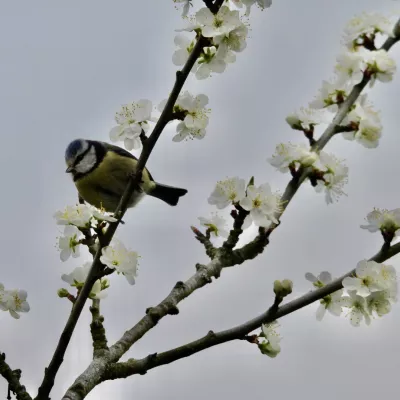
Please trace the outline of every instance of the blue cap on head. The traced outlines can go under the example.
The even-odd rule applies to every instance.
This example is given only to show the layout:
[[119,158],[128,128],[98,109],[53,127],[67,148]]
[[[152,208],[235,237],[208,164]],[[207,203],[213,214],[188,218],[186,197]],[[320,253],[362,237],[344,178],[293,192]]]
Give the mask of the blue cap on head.
[[65,153],[65,157],[66,161],[70,160],[74,160],[77,156],[78,155],[82,153],[87,149],[88,145],[87,141],[82,139],[77,139],[73,141],[68,145],[68,146]]

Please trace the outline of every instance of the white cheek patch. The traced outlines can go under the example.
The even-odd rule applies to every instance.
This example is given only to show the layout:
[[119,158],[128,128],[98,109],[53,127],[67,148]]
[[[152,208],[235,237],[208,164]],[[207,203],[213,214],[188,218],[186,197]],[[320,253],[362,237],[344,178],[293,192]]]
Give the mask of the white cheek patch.
[[82,174],[86,173],[92,169],[95,165],[97,161],[96,152],[94,146],[92,146],[88,153],[84,156],[82,160],[74,167],[75,171]]

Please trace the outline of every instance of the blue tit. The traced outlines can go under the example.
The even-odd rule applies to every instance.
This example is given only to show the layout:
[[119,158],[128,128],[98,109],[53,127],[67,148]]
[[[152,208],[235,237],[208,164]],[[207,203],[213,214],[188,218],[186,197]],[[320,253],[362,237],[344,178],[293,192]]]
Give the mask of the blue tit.
[[[135,172],[138,161],[136,157],[122,148],[104,142],[80,139],[71,142],[66,149],[65,158],[67,166],[66,172],[71,173],[74,182],[81,198],[90,204],[98,208],[102,208],[109,212],[115,211],[125,190],[129,180]],[[142,181],[137,189],[133,193],[127,207],[133,207],[147,194],[163,201],[172,206],[177,205],[180,197],[186,194],[188,190],[156,183],[148,170],[144,169],[142,175]]]

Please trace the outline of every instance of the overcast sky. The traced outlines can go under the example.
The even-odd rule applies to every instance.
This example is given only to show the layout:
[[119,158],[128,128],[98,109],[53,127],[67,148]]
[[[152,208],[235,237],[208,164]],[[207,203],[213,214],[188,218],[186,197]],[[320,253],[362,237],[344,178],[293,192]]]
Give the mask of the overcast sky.
[[[168,96],[173,84],[176,67],[172,63],[174,30],[184,25],[171,0],[96,0],[60,2],[40,0],[1,3],[0,24],[0,100],[2,139],[0,165],[1,199],[1,280],[7,288],[26,288],[31,311],[15,321],[6,313],[0,313],[0,351],[5,352],[12,368],[23,369],[23,383],[34,396],[72,306],[55,294],[63,284],[60,277],[90,258],[87,254],[62,264],[55,246],[60,232],[52,216],[55,211],[76,202],[76,189],[64,171],[64,149],[76,137],[107,141],[114,114],[123,103],[146,97],[156,104]],[[290,0],[275,0],[271,8],[263,12],[253,8],[248,47],[224,73],[202,82],[191,76],[184,88],[209,95],[212,114],[205,139],[173,144],[174,126],[169,127],[162,135],[147,165],[158,181],[187,188],[189,192],[174,209],[150,197],[128,212],[117,236],[128,246],[141,254],[140,271],[136,286],[130,286],[122,277],[112,276],[109,296],[101,305],[110,344],[142,317],[146,309],[163,299],[178,280],[185,280],[195,272],[195,262],[207,262],[207,256],[188,228],[213,210],[206,201],[217,180],[237,175],[247,179],[254,174],[257,183],[269,182],[275,189],[283,190],[290,177],[275,171],[266,161],[279,141],[303,142],[300,133],[290,130],[284,116],[313,99],[323,79],[329,78],[340,47],[341,31],[350,17],[363,11],[400,11],[400,5],[390,0]],[[294,280],[294,298],[312,289],[303,274],[327,270],[338,276],[354,268],[359,260],[370,257],[378,251],[381,238],[358,228],[372,207],[393,208],[400,206],[399,111],[400,80],[398,75],[392,83],[376,85],[369,97],[382,112],[384,136],[377,150],[370,150],[336,136],[327,149],[346,161],[351,171],[345,197],[330,207],[308,184],[303,186],[289,207],[264,254],[253,261],[223,272],[221,278],[181,302],[179,316],[167,316],[125,355],[136,358],[184,344],[212,330],[228,329],[261,313],[272,303],[272,281],[287,278]],[[342,397],[369,400],[397,396],[400,365],[400,306],[394,306],[391,313],[368,327],[353,328],[346,317],[336,318],[327,315],[323,323],[315,320],[316,303],[281,320],[282,351],[275,360],[261,355],[256,347],[242,341],[222,345],[141,375],[100,385],[86,398],[91,399],[190,400],[228,398],[232,400],[278,398],[282,399],[335,400]],[[50,398],[58,400],[91,359],[90,320],[87,308],[78,324]],[[0,398],[6,398],[6,383],[0,379]],[[399,47],[390,53],[400,62]],[[389,264],[400,266],[396,257]]]

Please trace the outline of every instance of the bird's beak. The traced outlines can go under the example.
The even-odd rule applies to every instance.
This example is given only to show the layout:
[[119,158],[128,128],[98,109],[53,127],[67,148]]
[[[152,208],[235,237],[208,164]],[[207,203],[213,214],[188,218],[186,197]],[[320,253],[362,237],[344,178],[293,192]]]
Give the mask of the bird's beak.
[[73,171],[73,167],[71,166],[67,168],[65,172],[67,173],[71,173]]

